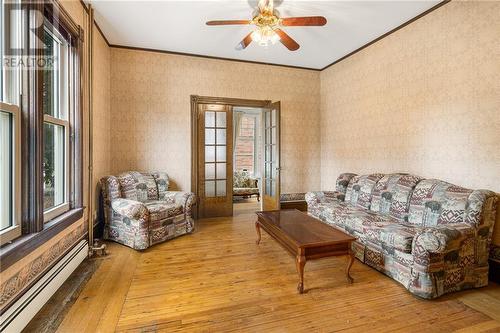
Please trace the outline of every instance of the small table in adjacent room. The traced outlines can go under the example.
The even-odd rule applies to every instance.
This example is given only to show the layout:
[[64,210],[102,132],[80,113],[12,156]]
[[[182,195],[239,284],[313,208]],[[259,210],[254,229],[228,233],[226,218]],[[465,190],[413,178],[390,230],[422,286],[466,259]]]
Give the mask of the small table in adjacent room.
[[264,229],[267,233],[285,248],[290,253],[296,257],[296,266],[299,277],[299,282],[297,288],[299,293],[304,293],[304,267],[307,260],[315,259],[333,256],[340,256],[347,255],[349,258],[346,269],[346,276],[349,283],[353,283],[353,279],[350,275],[350,269],[354,260],[354,256],[351,250],[351,243],[357,239],[340,230],[329,226],[299,210],[294,209],[292,210],[287,210],[267,211],[257,212],[258,219],[255,224],[258,237],[256,243],[260,244],[261,236],[260,228]]

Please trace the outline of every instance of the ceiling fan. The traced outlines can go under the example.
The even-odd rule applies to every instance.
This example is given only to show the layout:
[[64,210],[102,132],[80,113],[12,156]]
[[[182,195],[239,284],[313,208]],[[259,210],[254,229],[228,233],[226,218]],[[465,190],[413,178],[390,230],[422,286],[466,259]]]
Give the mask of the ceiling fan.
[[258,4],[258,8],[252,20],[225,20],[207,21],[206,24],[210,26],[223,25],[255,25],[256,29],[243,38],[243,40],[235,47],[239,50],[244,50],[253,40],[263,46],[267,46],[270,42],[274,45],[278,40],[287,48],[291,51],[295,51],[299,49],[300,45],[286,33],[280,27],[293,26],[324,26],[327,22],[326,18],[322,16],[296,17],[280,18],[277,10],[274,9],[273,0],[260,0]]

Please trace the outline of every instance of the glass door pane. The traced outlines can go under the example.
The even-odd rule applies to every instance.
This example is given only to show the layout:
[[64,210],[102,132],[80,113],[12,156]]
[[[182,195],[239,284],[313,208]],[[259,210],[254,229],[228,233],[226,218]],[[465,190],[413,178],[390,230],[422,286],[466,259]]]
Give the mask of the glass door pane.
[[198,193],[200,201],[197,209],[201,217],[229,216],[232,215],[232,191],[231,187],[232,183],[232,147],[233,143],[232,124],[232,107],[224,105],[206,104],[208,105],[198,105],[199,121],[197,129],[199,146],[198,149],[199,158],[198,179]]

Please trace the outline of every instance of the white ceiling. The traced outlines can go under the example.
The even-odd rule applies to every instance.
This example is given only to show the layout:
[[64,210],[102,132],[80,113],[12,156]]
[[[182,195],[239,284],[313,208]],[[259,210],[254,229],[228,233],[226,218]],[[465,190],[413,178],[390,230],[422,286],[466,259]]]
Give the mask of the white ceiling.
[[282,17],[319,15],[327,17],[328,25],[321,27],[284,27],[283,29],[301,45],[300,50],[293,52],[289,51],[280,43],[264,48],[253,42],[246,50],[238,51],[234,47],[252,30],[252,26],[205,26],[207,20],[228,19],[251,19],[253,10],[250,5],[252,0],[173,1],[169,0],[153,1],[93,0],[96,21],[111,44],[236,59],[320,69],[436,5],[439,1],[306,1],[284,0],[277,8]]

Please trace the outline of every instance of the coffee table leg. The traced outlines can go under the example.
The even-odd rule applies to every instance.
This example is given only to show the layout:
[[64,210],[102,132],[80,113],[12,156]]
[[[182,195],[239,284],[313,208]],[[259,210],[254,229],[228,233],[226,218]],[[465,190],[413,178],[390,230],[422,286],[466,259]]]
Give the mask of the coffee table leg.
[[348,283],[353,283],[353,279],[350,274],[350,270],[354,261],[354,255],[350,249],[349,254],[348,261],[346,269],[346,275]]
[[304,268],[306,263],[306,259],[305,256],[301,255],[297,255],[296,258],[296,266],[299,277],[299,282],[297,286],[297,289],[300,295],[304,292]]
[[261,233],[259,223],[257,220],[255,223],[256,233],[257,231],[257,237],[256,244],[259,245],[261,238]]

